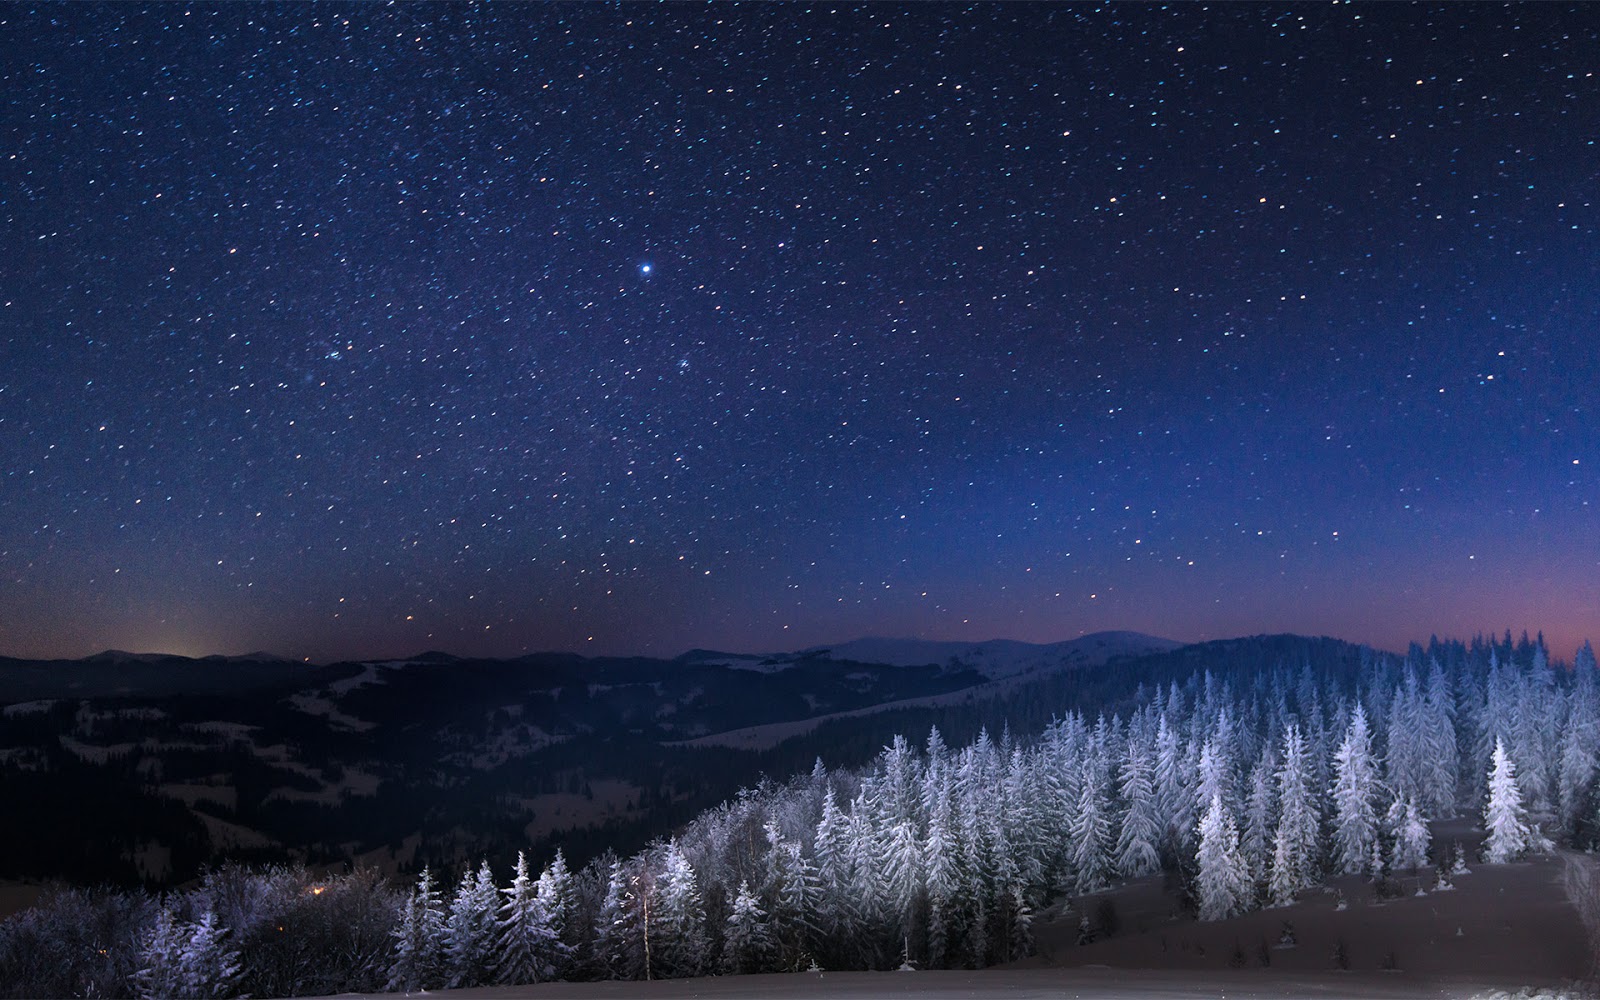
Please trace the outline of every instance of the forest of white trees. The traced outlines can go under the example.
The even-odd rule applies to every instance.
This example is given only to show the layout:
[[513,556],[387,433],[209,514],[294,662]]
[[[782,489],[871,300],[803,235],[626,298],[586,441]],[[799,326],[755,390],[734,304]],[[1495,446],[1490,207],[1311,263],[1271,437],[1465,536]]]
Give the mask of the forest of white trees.
[[[807,969],[974,968],[1029,954],[1034,914],[1053,902],[1164,873],[1199,920],[1222,919],[1257,907],[1284,905],[1330,876],[1410,872],[1441,860],[1428,822],[1470,813],[1486,831],[1481,861],[1501,864],[1560,843],[1591,847],[1600,826],[1600,691],[1593,652],[1586,643],[1569,670],[1551,668],[1541,642],[1514,649],[1508,639],[1456,649],[1450,663],[1376,660],[1358,677],[1287,665],[1226,678],[1207,671],[1137,695],[1126,715],[1067,715],[1028,737],[982,732],[964,747],[949,746],[936,728],[915,743],[897,735],[865,769],[826,769],[751,789],[633,857],[604,855],[572,871],[559,852],[536,873],[523,856],[502,882],[485,862],[448,880],[426,869],[404,890],[362,871],[318,882],[302,870],[221,868],[191,892],[111,904],[67,893],[58,923],[121,923],[132,946],[121,984],[99,990],[155,997],[422,989],[587,978],[645,979]],[[11,964],[46,961],[52,917],[47,906],[0,926],[0,956]],[[286,923],[315,922],[320,934],[285,956]]]

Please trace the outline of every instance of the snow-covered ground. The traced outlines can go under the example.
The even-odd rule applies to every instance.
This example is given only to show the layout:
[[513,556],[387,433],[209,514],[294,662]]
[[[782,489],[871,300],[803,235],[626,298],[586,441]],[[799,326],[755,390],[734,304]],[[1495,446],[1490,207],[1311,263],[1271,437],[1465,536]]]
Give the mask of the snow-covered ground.
[[[580,998],[584,1000],[633,1000],[686,998],[783,1000],[818,997],[869,1000],[882,997],[903,1000],[965,1000],[984,997],[1003,997],[1007,1000],[1065,1000],[1069,998],[1104,998],[1108,1000],[1190,1000],[1194,998],[1279,998],[1294,997],[1357,1000],[1397,1000],[1401,998],[1469,998],[1497,989],[1469,976],[1426,979],[1391,973],[1295,974],[1223,969],[1202,974],[1176,970],[1131,970],[1096,967],[1071,969],[994,969],[977,971],[806,973],[786,975],[734,976],[651,982],[561,983],[434,992],[406,996],[434,996],[460,1000],[508,1000],[512,998]],[[345,994],[346,1000],[361,996],[393,998],[399,994]]]

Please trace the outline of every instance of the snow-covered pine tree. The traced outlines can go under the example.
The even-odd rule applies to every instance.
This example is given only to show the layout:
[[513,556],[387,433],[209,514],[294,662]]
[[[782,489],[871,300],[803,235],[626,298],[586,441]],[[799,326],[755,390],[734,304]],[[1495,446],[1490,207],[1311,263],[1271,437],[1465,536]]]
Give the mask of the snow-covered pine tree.
[[923,890],[922,845],[917,837],[913,824],[908,820],[895,823],[886,833],[886,841],[883,845],[883,875],[888,901],[892,936],[904,940],[915,931],[917,907]]
[[1411,871],[1426,866],[1431,835],[1414,799],[1407,798],[1400,812],[1399,820],[1395,827],[1392,854],[1389,868],[1393,872]]
[[601,979],[645,979],[648,971],[643,942],[643,894],[640,889],[638,876],[631,874],[620,859],[612,858],[608,867],[606,888],[595,916],[592,960]]
[[1161,835],[1150,762],[1140,741],[1129,737],[1119,776],[1122,796],[1125,805],[1115,850],[1115,868],[1123,878],[1137,878],[1152,874],[1161,869],[1157,846]]
[[[1050,810],[1044,800],[1045,783],[1040,781],[1033,757],[1018,745],[1013,751],[1003,784],[1006,819],[1000,826],[1010,850],[1007,876],[1013,881],[1035,884],[1043,883],[1047,867],[1046,858],[1059,852],[1059,846],[1046,840],[1043,834]],[[1102,718],[1101,735],[1105,734],[1105,724]]]
[[[931,793],[928,799],[931,808],[927,838],[923,846],[925,877],[929,906],[927,935],[928,939],[928,965],[932,968],[942,968],[946,965],[953,921],[956,913],[957,899],[961,886],[958,858],[959,846],[956,842],[949,788]],[[946,787],[949,782],[948,773],[940,772],[939,779]]]
[[1108,885],[1111,869],[1109,853],[1111,837],[1111,816],[1101,777],[1101,769],[1095,755],[1091,754],[1083,763],[1078,808],[1071,824],[1069,849],[1071,866],[1075,880],[1073,889],[1078,895],[1097,891]]
[[1266,883],[1273,846],[1273,833],[1276,821],[1276,786],[1277,758],[1270,742],[1263,748],[1260,757],[1250,771],[1249,791],[1245,806],[1244,824],[1240,847],[1253,882],[1259,885]]
[[1591,800],[1600,741],[1600,695],[1597,690],[1593,651],[1586,642],[1575,657],[1571,690],[1567,696],[1566,724],[1562,733],[1557,783],[1557,814],[1561,829],[1570,837],[1577,834],[1580,817]]
[[845,893],[855,933],[846,943],[850,954],[849,962],[854,967],[879,968],[900,951],[900,943],[895,936],[895,911],[885,863],[886,834],[872,825],[864,794],[859,794],[852,801],[844,840],[846,855]]
[[678,842],[671,840],[661,860],[662,870],[656,880],[656,889],[650,922],[652,978],[677,978],[697,975],[709,962],[704,924],[704,909],[696,876]]
[[[1192,813],[1183,760],[1184,756],[1180,735],[1169,722],[1167,714],[1159,716],[1156,740],[1156,756],[1153,774],[1159,817],[1163,824],[1161,847],[1172,856],[1187,839]],[[1177,690],[1174,685],[1169,701],[1179,703]]]
[[814,948],[820,892],[816,869],[804,855],[800,844],[783,838],[775,821],[770,818],[765,828],[768,840],[767,871],[761,895],[771,903],[766,916],[770,939],[777,950],[776,969],[798,972]]
[[[1407,662],[1401,684],[1390,701],[1386,729],[1387,746],[1384,760],[1386,784],[1399,799],[1423,795],[1426,782],[1426,732],[1423,722],[1424,701],[1418,679],[1412,664]],[[1342,844],[1336,844],[1336,868],[1345,871]]]
[[235,995],[241,967],[239,952],[226,946],[227,928],[220,926],[214,912],[208,909],[194,922],[179,919],[169,906],[162,906],[157,913],[155,922],[141,939],[138,971],[134,975],[132,985],[141,1000],[164,1000],[168,998],[199,998],[205,1000]]
[[1521,857],[1535,842],[1534,832],[1528,820],[1517,779],[1515,767],[1502,740],[1496,739],[1492,753],[1490,774],[1488,781],[1488,800],[1484,812],[1484,824],[1488,835],[1485,842],[1484,860],[1489,863],[1505,863]]
[[452,988],[477,986],[492,981],[492,954],[496,941],[496,914],[498,892],[486,860],[475,874],[464,875],[451,904],[449,916],[445,929],[444,942],[448,984]]
[[388,987],[390,991],[414,992],[444,986],[444,947],[446,916],[440,889],[429,868],[425,866],[412,893],[404,905],[399,923],[393,932],[395,938],[394,957],[390,967]]
[[538,893],[537,884],[530,876],[525,855],[519,852],[511,885],[501,892],[506,896],[497,913],[496,983],[507,985],[519,985],[546,982],[555,978],[555,968],[552,960],[558,940]]
[[178,996],[205,1000],[234,996],[241,969],[240,955],[238,951],[227,946],[225,939],[229,933],[228,929],[219,925],[214,912],[207,910],[198,920],[188,926],[189,936],[183,946],[180,958],[181,991]]
[[1342,874],[1356,874],[1366,869],[1377,835],[1377,813],[1375,801],[1378,790],[1377,774],[1371,751],[1371,739],[1364,710],[1358,703],[1335,755],[1335,777],[1332,789],[1334,813],[1334,868]]
[[1458,792],[1459,751],[1454,716],[1455,703],[1449,679],[1436,659],[1430,665],[1423,715],[1424,745],[1422,798],[1417,804],[1425,817],[1446,817],[1454,814]]
[[559,979],[565,978],[573,962],[575,936],[573,923],[577,908],[576,890],[562,850],[558,847],[551,862],[542,872],[537,884],[537,895],[541,910],[551,935],[549,958],[550,978]]
[[1247,908],[1252,892],[1247,869],[1239,849],[1236,825],[1224,806],[1220,793],[1213,795],[1210,805],[1198,824],[1197,875],[1197,894],[1199,901],[1199,919],[1206,921],[1223,919],[1242,912]]
[[1525,671],[1518,671],[1518,693],[1514,727],[1509,735],[1515,743],[1507,748],[1518,768],[1519,784],[1527,809],[1536,814],[1547,814],[1554,804],[1556,784],[1556,766],[1559,760],[1560,711],[1567,707],[1555,690],[1554,674],[1550,668],[1541,637],[1534,645],[1531,659]]
[[1034,914],[1020,886],[1013,886],[1011,890],[1007,961],[1016,961],[1031,955],[1035,952],[1035,938],[1032,926]]
[[1225,759],[1225,754],[1212,739],[1207,738],[1203,743],[1199,754],[1194,791],[1196,813],[1203,816],[1213,797],[1220,797],[1226,810],[1231,813],[1234,804],[1230,762]]
[[775,949],[769,933],[766,914],[747,882],[742,880],[728,916],[724,940],[723,971],[733,974],[753,974],[773,971],[775,963]]
[[846,840],[849,820],[838,807],[835,791],[831,785],[824,790],[821,814],[815,834],[813,850],[816,862],[819,897],[814,921],[821,939],[830,942],[841,942],[855,939],[854,908],[848,891],[849,861]]
[[188,925],[176,917],[169,905],[162,905],[157,910],[154,923],[144,931],[140,938],[138,961],[138,971],[134,974],[132,982],[136,995],[143,1000],[161,1000],[182,996],[184,987],[182,962],[183,950],[188,934]]
[[1283,740],[1284,756],[1278,775],[1279,819],[1274,839],[1273,861],[1269,884],[1270,897],[1278,906],[1292,903],[1296,893],[1314,884],[1316,876],[1319,815],[1310,782],[1306,745],[1297,725],[1292,724],[1286,728]]

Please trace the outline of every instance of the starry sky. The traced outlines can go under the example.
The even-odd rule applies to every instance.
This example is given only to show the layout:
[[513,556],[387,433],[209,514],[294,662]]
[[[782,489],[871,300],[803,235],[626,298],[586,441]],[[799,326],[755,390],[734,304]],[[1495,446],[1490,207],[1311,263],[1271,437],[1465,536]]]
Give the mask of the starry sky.
[[1281,630],[1332,635],[1395,649],[1427,636],[1542,628],[1559,659],[1600,629],[1600,194],[1600,17],[1573,5],[505,5],[236,4],[0,6],[0,654],[73,657],[109,647],[199,654],[263,649],[313,660],[443,650],[472,655],[788,650],[866,635],[1054,641],[1101,629],[1135,629],[1188,641]]

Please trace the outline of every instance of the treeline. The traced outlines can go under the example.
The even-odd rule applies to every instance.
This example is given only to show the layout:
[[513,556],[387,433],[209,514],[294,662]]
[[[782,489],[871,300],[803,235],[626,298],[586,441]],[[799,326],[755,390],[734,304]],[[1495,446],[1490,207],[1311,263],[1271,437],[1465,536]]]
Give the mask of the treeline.
[[1600,707],[1594,655],[1586,644],[1569,670],[1551,667],[1542,643],[1506,640],[1416,646],[1402,664],[1374,658],[1359,670],[1251,662],[1235,670],[1200,671],[1143,690],[1108,714],[1069,711],[1027,738],[981,731],[963,747],[948,746],[937,727],[917,746],[898,736],[860,770],[813,769],[784,783],[764,782],[629,858],[604,853],[573,872],[559,852],[537,874],[521,856],[503,884],[485,863],[448,884],[430,869],[403,891],[364,871],[321,880],[302,870],[223,868],[189,891],[160,897],[72,891],[0,925],[0,982],[8,995],[277,996],[603,978],[643,979],[807,969],[981,967],[1031,951],[1033,913],[1056,897],[1094,892],[1126,880],[1165,873],[1198,918],[1213,919],[1284,901],[1332,876],[1359,872],[1378,879],[1440,861],[1427,823],[1467,811],[1484,818],[1487,862],[1501,862],[1560,841],[1584,846],[1596,840]]

